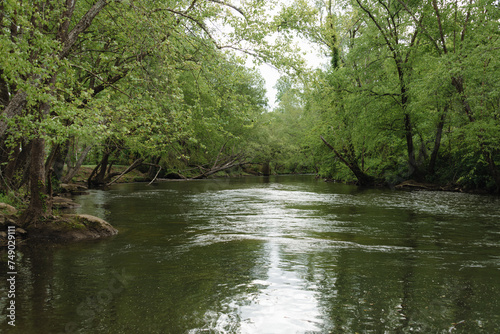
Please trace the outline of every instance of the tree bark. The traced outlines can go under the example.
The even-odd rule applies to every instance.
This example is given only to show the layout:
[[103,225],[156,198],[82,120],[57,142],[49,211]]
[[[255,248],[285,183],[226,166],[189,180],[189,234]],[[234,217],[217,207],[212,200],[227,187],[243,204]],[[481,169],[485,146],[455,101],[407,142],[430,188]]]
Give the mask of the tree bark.
[[[2,106],[4,107],[8,105],[10,98],[9,90],[9,86],[8,84],[4,79],[3,75],[3,71],[4,70],[0,69],[0,106]],[[1,11],[1,7],[0,9]]]
[[321,139],[327,147],[331,149],[335,154],[352,172],[358,180],[357,184],[360,186],[370,186],[375,184],[375,178],[369,175],[362,171],[357,162],[358,161],[354,161],[353,157],[347,158],[341,154],[329,143],[325,140],[323,136],[320,136]]
[[66,140],[65,142],[61,144],[58,153],[54,158],[51,166],[53,169],[55,178],[60,181],[61,180],[63,175],[65,162],[69,152],[70,145],[70,141]]
[[31,143],[31,161],[29,174],[30,184],[30,200],[29,205],[22,215],[20,220],[22,225],[26,226],[37,223],[40,218],[46,216],[51,213],[52,204],[47,193],[45,174],[45,140],[42,138],[34,138]]
[[443,129],[444,127],[446,114],[448,107],[447,105],[440,117],[436,130],[436,133],[434,147],[431,156],[429,164],[428,171],[429,174],[433,174],[435,170],[435,167],[440,147]]
[[500,172],[491,153],[484,151],[483,154],[488,164],[488,169],[489,167],[490,174],[494,181],[496,186],[496,193],[500,193]]
[[413,131],[411,122],[410,115],[406,113],[404,117],[405,138],[406,138],[408,158],[408,178],[414,178],[419,179],[421,178],[419,170],[416,161],[413,139]]
[[153,157],[152,159],[153,163],[151,164],[147,173],[147,178],[150,180],[156,179],[157,176],[159,172],[156,170],[159,169],[161,170],[161,166],[159,166],[159,165],[161,158],[162,157]]
[[268,161],[264,162],[262,166],[261,171],[264,176],[269,176],[271,174],[270,171],[271,167],[270,169],[270,163],[271,162]]
[[55,161],[58,155],[60,155],[61,148],[61,144],[54,144],[51,148],[50,152],[45,162],[45,177],[48,181],[49,178],[49,174],[54,174],[53,172],[51,173],[50,171],[53,167]]
[[3,110],[2,115],[2,120],[0,120],[0,138],[4,138],[4,136],[8,126],[7,120],[12,118],[15,116],[20,114],[26,104],[27,93],[21,90],[16,92],[13,98],[9,102],[5,109]]
[[68,162],[68,171],[66,175],[61,179],[62,183],[67,183],[71,181],[71,180],[76,174],[79,170],[83,163],[86,157],[92,148],[92,145],[89,145],[83,150],[74,166],[70,167]]
[[88,179],[87,182],[88,187],[90,188],[103,185],[105,183],[104,181],[106,173],[109,157],[114,150],[110,150],[112,151],[106,151],[103,156],[103,157],[99,163],[94,169]]

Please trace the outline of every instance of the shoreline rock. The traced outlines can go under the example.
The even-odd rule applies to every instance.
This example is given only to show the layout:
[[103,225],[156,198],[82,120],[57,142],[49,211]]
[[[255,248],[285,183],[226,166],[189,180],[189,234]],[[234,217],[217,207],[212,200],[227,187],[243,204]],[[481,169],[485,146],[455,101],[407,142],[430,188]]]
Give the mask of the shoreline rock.
[[59,242],[90,240],[116,235],[119,231],[110,224],[102,219],[91,215],[81,214],[64,214],[49,220],[35,223],[25,228],[30,240],[45,240]]
[[37,241],[57,243],[62,242],[69,242],[87,240],[93,240],[113,236],[119,231],[103,219],[91,215],[83,214],[63,214],[59,216],[49,217],[27,226],[22,226],[18,223],[17,210],[15,212],[6,204],[0,202],[0,247],[5,247],[8,243],[8,226],[15,226],[16,245],[21,245]]
[[79,207],[81,206],[73,201],[71,198],[56,196],[55,195],[52,199],[52,204],[54,208],[61,209],[67,209]]
[[0,214],[14,215],[17,214],[17,209],[14,207],[8,204],[4,203],[0,203]]

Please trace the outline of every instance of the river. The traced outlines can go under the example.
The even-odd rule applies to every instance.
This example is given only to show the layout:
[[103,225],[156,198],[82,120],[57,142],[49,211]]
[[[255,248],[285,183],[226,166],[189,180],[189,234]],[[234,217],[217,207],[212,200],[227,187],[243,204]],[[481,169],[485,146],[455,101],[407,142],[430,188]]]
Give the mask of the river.
[[[159,183],[149,186],[145,184],[119,184],[106,191],[94,190],[75,199],[82,206],[76,210],[106,219],[120,231],[117,236],[102,240],[40,247],[19,247],[17,252],[16,305],[16,327],[9,326],[5,314],[7,303],[6,269],[1,270],[0,302],[3,312],[0,321],[0,333],[62,333],[273,333],[500,333],[500,198],[460,193],[394,191],[387,189],[360,189],[354,186],[324,182],[311,176],[278,176]],[[5,269],[7,258],[3,253],[0,265]]]

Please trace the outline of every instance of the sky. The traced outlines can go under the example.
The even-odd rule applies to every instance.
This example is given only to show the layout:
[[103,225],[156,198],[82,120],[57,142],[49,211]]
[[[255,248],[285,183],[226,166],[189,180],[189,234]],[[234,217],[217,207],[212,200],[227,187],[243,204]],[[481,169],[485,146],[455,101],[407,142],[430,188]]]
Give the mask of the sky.
[[[277,91],[274,87],[281,75],[277,69],[271,65],[267,64],[263,64],[258,67],[261,74],[265,81],[265,86],[267,93],[268,103],[271,111],[276,106],[276,97]],[[309,42],[305,40],[300,40],[299,43],[302,50],[307,52],[305,58],[307,63],[310,68],[318,68],[322,67],[322,65],[327,63],[328,61],[325,56],[319,55],[319,50],[315,47]]]
[[[275,67],[270,64],[263,64],[257,67],[265,81],[265,87],[267,92],[266,96],[268,99],[269,110],[273,110],[276,105],[276,97],[277,91],[274,87],[281,76],[280,72]],[[296,42],[299,46],[302,52],[306,52],[305,58],[307,63],[310,68],[319,68],[328,61],[324,55],[320,55],[319,48],[308,41],[297,37]],[[212,28],[216,29],[213,34],[222,39],[227,32],[231,30],[230,26],[225,26],[220,22],[211,22]],[[254,68],[252,57],[250,56],[246,63],[246,67]],[[289,5],[293,0],[281,0],[281,5]],[[269,12],[274,15],[278,13],[279,7]],[[240,0],[234,0],[233,4],[238,5]]]

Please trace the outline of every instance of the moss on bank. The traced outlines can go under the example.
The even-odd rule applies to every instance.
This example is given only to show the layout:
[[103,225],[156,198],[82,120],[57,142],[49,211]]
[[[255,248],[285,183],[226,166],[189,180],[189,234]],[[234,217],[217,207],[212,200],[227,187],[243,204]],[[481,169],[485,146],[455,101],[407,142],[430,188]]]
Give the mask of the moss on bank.
[[65,215],[58,216],[38,222],[34,224],[31,224],[25,228],[30,239],[41,239],[53,241],[73,241],[89,239],[94,239],[116,235],[119,232],[115,228],[105,221],[95,216],[80,214],[63,214]]
[[[0,213],[0,246],[6,246],[8,238],[9,226],[11,226],[10,231],[15,230],[14,234],[18,244],[34,241],[64,242],[73,241],[95,239],[112,236],[117,234],[118,230],[105,221],[97,217],[83,214],[65,214],[42,219],[36,222],[33,222],[26,226],[21,226],[18,222],[18,217],[17,212],[9,211],[11,212]],[[0,209],[4,204],[0,202]]]

